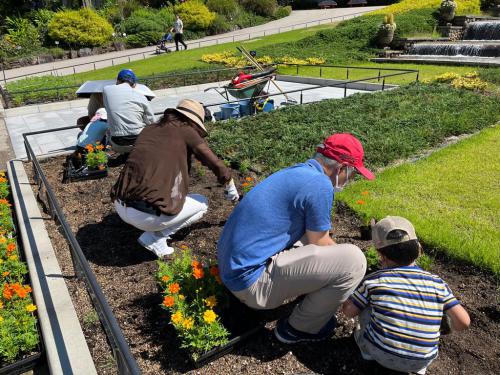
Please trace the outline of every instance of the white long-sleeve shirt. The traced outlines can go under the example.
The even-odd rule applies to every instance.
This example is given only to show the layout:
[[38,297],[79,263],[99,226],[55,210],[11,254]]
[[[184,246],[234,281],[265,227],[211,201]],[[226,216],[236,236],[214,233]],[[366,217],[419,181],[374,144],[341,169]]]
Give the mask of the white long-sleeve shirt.
[[183,32],[183,23],[181,19],[176,19],[175,23],[174,24],[174,32],[182,34]]
[[121,83],[123,84],[106,86],[103,91],[104,105],[106,109],[108,117],[108,123],[111,136],[121,136],[138,135],[146,125],[153,124],[156,120],[151,105],[145,96],[137,92],[127,83]]

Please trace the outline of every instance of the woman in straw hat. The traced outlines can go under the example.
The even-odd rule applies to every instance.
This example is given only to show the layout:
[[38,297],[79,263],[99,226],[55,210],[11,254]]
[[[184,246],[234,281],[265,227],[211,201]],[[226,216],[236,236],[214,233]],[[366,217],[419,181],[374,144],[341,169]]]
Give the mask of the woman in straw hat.
[[229,170],[210,149],[204,138],[208,135],[204,123],[205,111],[201,103],[187,98],[179,102],[176,108],[167,109],[160,121],[143,129],[136,141],[135,146],[111,192],[118,215],[127,223],[145,232],[137,239],[141,245],[154,253],[159,257],[170,254],[174,251],[166,242],[175,232],[200,220],[208,209],[207,197],[197,194],[188,194],[189,172],[192,155],[213,171],[221,184],[225,185],[224,191],[226,199],[237,202],[239,196]]

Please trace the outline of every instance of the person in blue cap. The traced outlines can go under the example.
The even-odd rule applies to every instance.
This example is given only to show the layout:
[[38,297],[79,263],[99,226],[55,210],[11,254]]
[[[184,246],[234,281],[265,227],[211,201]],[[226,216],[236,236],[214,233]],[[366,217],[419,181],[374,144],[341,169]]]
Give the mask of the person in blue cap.
[[119,72],[116,82],[116,85],[106,86],[103,91],[104,105],[108,115],[108,123],[110,135],[110,144],[115,152],[122,154],[127,154],[131,152],[138,136],[144,127],[155,122],[155,117],[153,111],[149,102],[145,96],[134,90],[137,82],[137,78],[134,72],[129,69],[124,69]]

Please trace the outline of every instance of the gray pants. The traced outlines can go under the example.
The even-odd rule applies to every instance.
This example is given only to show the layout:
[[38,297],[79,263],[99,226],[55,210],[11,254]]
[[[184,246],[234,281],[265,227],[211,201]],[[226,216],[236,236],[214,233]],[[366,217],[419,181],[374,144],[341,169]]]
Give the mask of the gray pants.
[[254,309],[274,309],[294,297],[306,295],[302,302],[296,306],[289,319],[289,323],[296,329],[300,331],[315,334],[330,320],[340,306],[359,284],[365,274],[366,266],[366,260],[362,252],[357,246],[349,244],[341,244],[330,246],[324,246],[308,245],[283,251],[273,256],[257,281],[247,289],[232,293],[241,301]]
[[124,154],[129,153],[133,150],[134,146],[135,145],[119,145],[113,142],[111,138],[111,136],[109,142],[113,150],[114,151],[120,154]]
[[367,339],[364,337],[364,333],[371,320],[371,307],[366,307],[359,316],[359,327],[354,333],[355,340],[361,352],[362,357],[366,360],[374,360],[382,366],[396,371],[405,372],[411,372],[423,375],[426,373],[426,369],[434,359],[413,360],[400,357],[386,352],[378,348]]

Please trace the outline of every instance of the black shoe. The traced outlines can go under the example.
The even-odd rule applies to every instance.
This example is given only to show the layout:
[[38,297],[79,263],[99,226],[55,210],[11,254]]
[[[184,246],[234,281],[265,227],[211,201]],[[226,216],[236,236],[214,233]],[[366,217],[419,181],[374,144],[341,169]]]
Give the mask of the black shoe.
[[288,319],[280,319],[277,324],[276,328],[274,329],[274,333],[276,337],[279,341],[283,343],[290,344],[301,342],[310,341],[319,341],[330,338],[333,334],[335,328],[337,324],[337,320],[335,314],[325,325],[318,333],[312,334],[300,331],[294,328],[289,324]]

